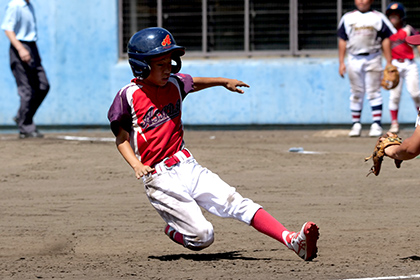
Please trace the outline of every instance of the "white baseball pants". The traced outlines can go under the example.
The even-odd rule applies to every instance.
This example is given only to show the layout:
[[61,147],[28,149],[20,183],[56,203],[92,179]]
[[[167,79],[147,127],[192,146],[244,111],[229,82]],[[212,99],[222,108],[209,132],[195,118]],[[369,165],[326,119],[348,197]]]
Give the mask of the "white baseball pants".
[[403,80],[406,84],[406,87],[414,102],[416,108],[420,108],[420,99],[419,78],[419,74],[417,65],[415,61],[406,59],[402,62],[394,59],[392,62],[398,69],[400,76],[400,81],[397,87],[391,90],[390,89],[389,110],[398,110],[402,92]]
[[178,232],[184,235],[184,246],[191,249],[201,249],[209,246],[214,241],[214,233],[212,224],[206,220],[200,208],[201,207],[211,213],[220,217],[230,218],[234,218],[249,225],[258,209],[263,208],[251,200],[243,197],[237,192],[235,188],[230,186],[209,170],[199,165],[192,155],[187,159],[166,170],[162,170],[156,174],[145,176],[143,178],[146,193],[151,203],[166,223]]
[[[382,73],[381,53],[377,53],[366,56],[354,56],[350,54],[348,56],[348,61],[347,70],[351,87],[350,108],[353,111],[362,111],[364,98],[365,94],[366,94],[371,107],[374,108],[378,106],[382,106],[382,96],[380,90],[381,77]],[[373,111],[372,115],[376,115]]]

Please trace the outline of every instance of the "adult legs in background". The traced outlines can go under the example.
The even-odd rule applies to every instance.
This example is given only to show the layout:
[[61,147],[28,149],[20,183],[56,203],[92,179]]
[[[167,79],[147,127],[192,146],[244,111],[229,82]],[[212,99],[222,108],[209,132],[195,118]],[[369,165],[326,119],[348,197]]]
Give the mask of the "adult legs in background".
[[35,124],[33,118],[39,107],[48,93],[50,86],[44,69],[41,64],[38,52],[35,43],[31,43],[30,45],[25,45],[31,53],[32,60],[29,64],[22,62],[16,50],[12,46],[10,49],[10,55],[11,69],[16,81],[19,97],[20,95],[20,105],[17,113],[16,120],[18,125],[21,139],[27,136],[36,137],[42,137],[42,135],[38,132]]

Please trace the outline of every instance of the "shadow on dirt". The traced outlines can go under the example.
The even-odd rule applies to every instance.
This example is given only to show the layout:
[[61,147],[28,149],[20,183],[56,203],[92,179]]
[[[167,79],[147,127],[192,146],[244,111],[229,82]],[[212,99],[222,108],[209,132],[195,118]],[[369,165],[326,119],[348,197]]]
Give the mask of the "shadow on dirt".
[[233,251],[231,252],[218,253],[210,254],[176,254],[157,256],[148,256],[149,259],[157,259],[161,261],[175,261],[181,259],[197,261],[208,261],[229,260],[233,260],[237,259],[242,260],[256,261],[265,260],[271,260],[271,258],[259,258],[249,257],[243,256],[240,251]]
[[399,259],[403,260],[407,260],[416,261],[420,261],[420,256],[412,255],[414,256],[412,256],[402,258]]

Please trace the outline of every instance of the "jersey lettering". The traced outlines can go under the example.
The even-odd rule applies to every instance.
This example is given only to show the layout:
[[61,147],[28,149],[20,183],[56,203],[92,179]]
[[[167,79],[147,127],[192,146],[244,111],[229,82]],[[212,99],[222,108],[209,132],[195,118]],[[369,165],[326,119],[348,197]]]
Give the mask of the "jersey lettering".
[[161,110],[156,109],[152,106],[148,109],[143,118],[139,126],[146,132],[147,131],[155,128],[179,116],[181,111],[180,109],[181,107],[180,99],[178,99],[175,105],[171,103],[167,105]]

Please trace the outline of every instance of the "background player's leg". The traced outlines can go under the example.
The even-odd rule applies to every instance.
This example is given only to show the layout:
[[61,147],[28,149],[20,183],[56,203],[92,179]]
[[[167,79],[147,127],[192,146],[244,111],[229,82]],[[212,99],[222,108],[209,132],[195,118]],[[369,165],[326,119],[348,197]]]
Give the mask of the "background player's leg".
[[375,55],[375,57],[369,59],[366,65],[366,70],[365,85],[367,97],[371,106],[372,120],[373,121],[369,132],[369,136],[374,137],[381,136],[383,132],[381,120],[382,118],[382,114],[383,102],[381,92],[382,63],[382,59],[380,55]]
[[408,66],[406,70],[405,76],[405,80],[407,89],[411,96],[414,102],[417,111],[419,110],[420,106],[420,98],[419,77],[419,73],[418,68],[416,63],[417,62],[411,61]]
[[391,126],[389,130],[389,132],[396,133],[400,132],[399,131],[398,115],[400,99],[401,98],[402,88],[404,77],[405,72],[402,68],[398,67],[398,68],[400,75],[400,81],[396,88],[390,90],[389,93],[390,93],[389,100],[389,107],[391,119]]
[[366,77],[366,90],[371,108],[372,118],[372,124],[370,129],[369,136],[374,137],[381,136],[383,132],[381,120],[382,118],[382,111],[383,105],[382,96],[380,91],[380,87],[378,87],[377,82],[381,77],[381,72],[372,71],[371,72],[367,72]]
[[352,122],[352,128],[349,134],[350,137],[360,137],[362,128],[361,123],[361,116],[363,105],[365,90],[365,74],[363,68],[364,59],[354,57],[349,54],[349,61],[347,69],[351,88],[350,105],[351,114]]

